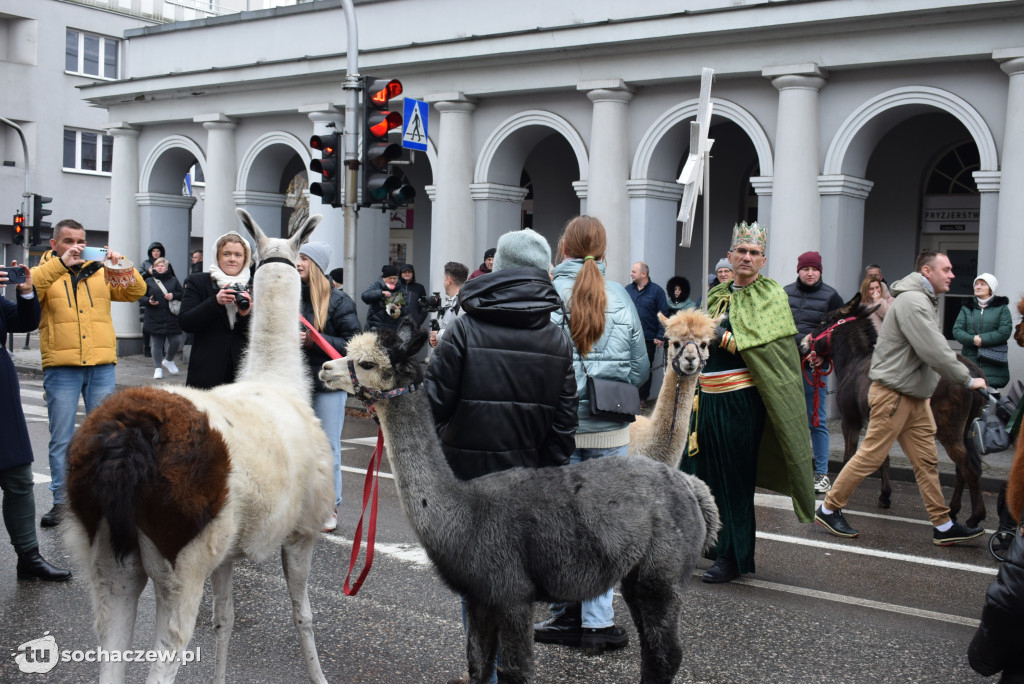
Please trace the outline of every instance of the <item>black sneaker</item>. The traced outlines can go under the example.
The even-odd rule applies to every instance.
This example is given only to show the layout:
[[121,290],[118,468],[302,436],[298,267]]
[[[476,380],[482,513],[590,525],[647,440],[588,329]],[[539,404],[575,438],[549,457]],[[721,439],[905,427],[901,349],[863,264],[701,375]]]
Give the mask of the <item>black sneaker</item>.
[[628,636],[624,629],[615,625],[604,628],[582,628],[582,632],[579,643],[580,647],[586,650],[595,651],[610,650],[625,647],[628,643]]
[[948,546],[964,542],[979,537],[984,534],[984,529],[980,527],[966,527],[959,522],[955,522],[946,532],[941,532],[937,529],[933,528],[933,544],[941,546]]
[[581,618],[577,616],[562,615],[557,617],[553,617],[543,622],[534,624],[534,641],[538,643],[546,643],[578,647],[582,633]]
[[851,527],[845,520],[840,509],[830,514],[826,514],[822,512],[821,505],[816,509],[815,518],[815,523],[824,528],[830,533],[836,536],[848,538],[853,538],[858,536],[859,532]]

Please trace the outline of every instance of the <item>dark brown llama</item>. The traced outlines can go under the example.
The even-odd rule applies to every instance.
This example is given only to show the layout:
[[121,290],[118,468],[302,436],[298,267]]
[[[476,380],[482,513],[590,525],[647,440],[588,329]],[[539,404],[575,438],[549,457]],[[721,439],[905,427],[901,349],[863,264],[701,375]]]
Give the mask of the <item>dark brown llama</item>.
[[[847,462],[856,451],[861,432],[869,419],[868,392],[871,382],[868,375],[877,338],[874,326],[869,317],[878,306],[862,306],[859,292],[841,308],[828,314],[822,324],[801,343],[802,352],[806,354],[813,349],[817,356],[834,364],[836,380],[836,394],[844,442],[843,463]],[[972,515],[964,523],[969,527],[975,527],[985,518],[986,513],[980,490],[981,458],[966,438],[972,420],[980,414],[985,401],[979,392],[956,386],[941,377],[930,402],[937,429],[936,437],[956,466],[956,485],[949,504],[951,516],[956,516],[960,510],[963,491],[966,485],[971,497]],[[881,482],[879,506],[888,509],[892,500],[888,457],[880,468]],[[973,377],[984,377],[983,372],[971,361],[958,354],[958,360],[965,364]]]

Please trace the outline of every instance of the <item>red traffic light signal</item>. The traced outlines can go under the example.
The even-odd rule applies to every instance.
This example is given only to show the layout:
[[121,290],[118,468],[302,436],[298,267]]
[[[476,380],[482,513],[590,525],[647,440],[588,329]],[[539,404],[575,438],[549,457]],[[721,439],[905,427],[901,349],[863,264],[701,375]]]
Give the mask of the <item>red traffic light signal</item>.
[[13,243],[20,245],[24,243],[25,217],[21,212],[16,212],[13,217],[12,224],[14,228]]
[[401,179],[392,175],[391,163],[397,161],[402,155],[402,148],[400,144],[388,142],[389,132],[402,127],[403,121],[402,114],[389,110],[389,101],[404,94],[402,84],[398,79],[377,79],[367,76],[363,81],[363,113],[364,125],[362,133],[362,205],[367,206],[377,205],[384,207],[396,206],[394,192],[402,186]]
[[377,107],[387,107],[387,104],[390,100],[403,94],[403,87],[400,81],[395,79],[385,81],[367,77],[367,82],[366,91],[371,103]]

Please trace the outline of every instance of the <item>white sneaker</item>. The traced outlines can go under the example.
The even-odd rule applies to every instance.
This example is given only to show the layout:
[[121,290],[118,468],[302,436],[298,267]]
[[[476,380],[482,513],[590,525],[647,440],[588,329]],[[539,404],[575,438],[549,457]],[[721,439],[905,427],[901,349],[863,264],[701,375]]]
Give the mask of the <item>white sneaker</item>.
[[334,531],[337,527],[337,514],[335,510],[330,516],[324,524],[322,530],[324,532],[330,532]]
[[829,492],[832,486],[828,477],[827,474],[816,474],[814,477],[814,489],[816,493],[825,493]]
[[163,377],[163,370],[160,368],[155,368],[154,371],[153,378],[156,379],[162,379]]
[[162,364],[172,375],[176,375],[180,372],[176,365],[173,361],[168,359],[163,359]]

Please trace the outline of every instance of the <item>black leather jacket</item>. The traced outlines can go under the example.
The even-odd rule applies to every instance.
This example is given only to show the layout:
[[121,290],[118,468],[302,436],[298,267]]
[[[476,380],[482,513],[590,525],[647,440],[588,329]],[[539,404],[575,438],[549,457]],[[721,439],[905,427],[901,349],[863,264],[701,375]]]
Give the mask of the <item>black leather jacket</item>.
[[971,667],[981,675],[990,676],[1002,671],[999,684],[1024,683],[1024,631],[1021,627],[1021,618],[1024,614],[1024,537],[1018,529],[1017,533],[1007,553],[1006,561],[1000,567],[997,576],[988,589],[979,627],[968,649],[968,656]]
[[485,277],[465,282],[460,292],[460,302],[467,315],[457,317],[446,331],[444,344],[438,345],[427,369],[426,386],[443,451],[455,475],[464,480],[510,468],[564,465],[574,450],[578,400],[570,341],[561,328],[550,322],[551,313],[562,306],[547,273],[538,268],[524,267],[493,272]]

